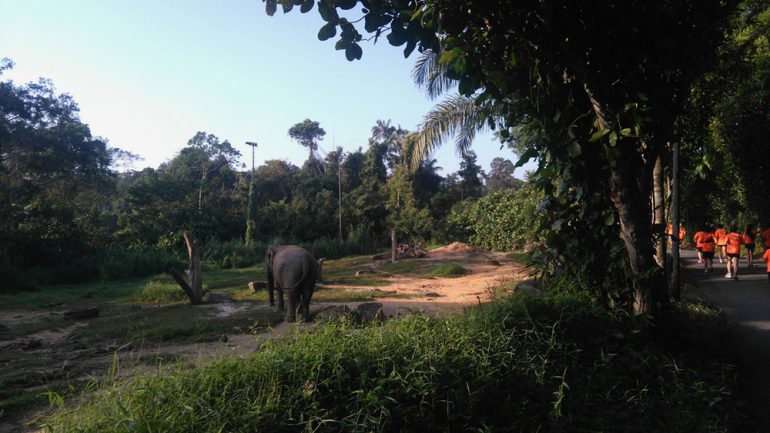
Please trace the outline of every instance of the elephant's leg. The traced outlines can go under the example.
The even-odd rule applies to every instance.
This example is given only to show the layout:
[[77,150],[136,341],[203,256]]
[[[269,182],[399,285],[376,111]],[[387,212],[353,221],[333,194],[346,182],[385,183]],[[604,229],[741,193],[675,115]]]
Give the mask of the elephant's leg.
[[304,322],[310,322],[311,318],[309,310],[310,300],[312,292],[308,290],[303,290],[301,300],[301,312]]
[[287,295],[288,299],[288,307],[286,317],[286,322],[292,322],[296,321],[296,310],[298,306],[299,291],[297,287],[289,290],[288,291]]
[[278,290],[278,303],[277,310],[279,311],[283,311],[285,310],[284,297],[284,289],[280,287],[276,290]]

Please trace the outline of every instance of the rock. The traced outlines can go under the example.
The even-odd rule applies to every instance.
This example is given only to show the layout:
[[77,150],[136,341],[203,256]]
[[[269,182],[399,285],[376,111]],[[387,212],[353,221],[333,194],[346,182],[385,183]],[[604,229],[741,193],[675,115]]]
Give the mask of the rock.
[[89,309],[68,311],[64,313],[64,317],[68,319],[75,320],[83,319],[94,318],[99,316],[99,308],[91,308]]
[[378,322],[382,322],[386,319],[383,309],[383,304],[374,302],[369,302],[367,303],[362,303],[357,307],[356,312],[358,314],[359,318],[362,323]]
[[33,350],[42,347],[42,341],[37,339],[30,339],[23,345],[22,349],[25,350]]
[[315,319],[318,321],[322,321],[337,320],[343,318],[347,318],[353,320],[357,319],[356,318],[353,311],[349,307],[342,305],[344,306],[329,306],[325,307],[318,311],[315,315]]
[[542,286],[542,282],[540,280],[530,279],[519,282],[516,286],[514,293],[517,294],[526,294],[532,296],[538,297],[542,297],[544,293],[544,290]]
[[212,292],[210,291],[205,294],[203,299],[204,303],[229,303],[233,301],[229,294],[225,292],[215,292],[217,291]]
[[250,281],[248,284],[249,289],[254,293],[255,293],[260,290],[266,290],[267,288],[267,283],[262,281]]

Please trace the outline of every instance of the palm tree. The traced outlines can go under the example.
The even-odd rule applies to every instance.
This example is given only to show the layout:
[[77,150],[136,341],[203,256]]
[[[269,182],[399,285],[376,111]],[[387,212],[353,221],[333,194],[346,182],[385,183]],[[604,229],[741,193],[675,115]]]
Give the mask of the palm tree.
[[[412,155],[412,167],[417,167],[423,159],[429,155],[446,141],[454,138],[457,154],[465,154],[469,150],[477,132],[485,132],[501,120],[495,101],[488,98],[481,100],[476,94],[468,97],[459,94],[455,94],[446,98],[425,115],[416,135]],[[454,87],[456,80],[449,78],[444,67],[439,63],[437,54],[429,49],[421,53],[412,71],[412,76],[416,85],[424,90],[430,98],[434,99]]]

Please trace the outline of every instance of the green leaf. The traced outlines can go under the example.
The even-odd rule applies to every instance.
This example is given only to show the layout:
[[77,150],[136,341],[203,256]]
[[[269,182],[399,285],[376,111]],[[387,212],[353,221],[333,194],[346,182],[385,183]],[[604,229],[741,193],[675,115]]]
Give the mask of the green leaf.
[[359,60],[362,58],[362,48],[358,44],[354,43],[345,49],[345,54],[348,61]]
[[358,1],[356,0],[336,0],[335,3],[336,6],[342,8],[340,9],[347,10],[352,9],[356,5]]
[[575,158],[581,155],[582,151],[580,144],[575,141],[572,141],[568,146],[567,152],[569,157],[571,158]]
[[613,213],[609,213],[605,218],[605,220],[604,222],[606,226],[611,226],[615,224],[615,217]]
[[608,134],[611,131],[608,129],[605,129],[597,131],[590,137],[589,142],[596,142],[598,141]]
[[266,3],[266,12],[268,16],[273,16],[275,13],[277,9],[277,0],[267,0]]
[[301,3],[300,12],[302,13],[306,13],[310,11],[313,7],[315,2],[313,1],[315,0],[304,0],[302,4]]
[[530,147],[521,155],[519,159],[514,166],[514,168],[518,168],[522,166],[528,162],[531,159],[536,157],[538,153],[536,149],[532,147]]
[[625,129],[621,129],[620,134],[623,136],[627,137],[631,136],[631,129],[629,128],[623,128]]
[[615,131],[611,131],[609,135],[609,141],[611,146],[615,146],[616,145],[618,136],[616,132]]
[[404,50],[404,58],[408,58],[416,47],[417,43],[416,40],[408,40],[407,45]]
[[399,46],[403,45],[406,41],[406,36],[402,29],[402,31],[401,32],[391,31],[387,36],[387,38],[389,42],[392,46]]
[[319,30],[318,35],[318,39],[322,41],[328,40],[336,35],[336,25],[331,23],[327,23]]
[[509,59],[509,63],[513,66],[515,67],[516,66],[518,61],[515,52],[511,52],[510,58]]
[[339,39],[335,45],[335,49],[338,50],[346,50],[351,45],[351,41],[346,39]]

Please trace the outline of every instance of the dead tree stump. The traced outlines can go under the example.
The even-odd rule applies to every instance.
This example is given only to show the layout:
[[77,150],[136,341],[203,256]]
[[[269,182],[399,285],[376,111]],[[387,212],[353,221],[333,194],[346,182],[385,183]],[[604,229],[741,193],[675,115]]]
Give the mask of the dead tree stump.
[[183,235],[187,246],[190,265],[186,273],[189,279],[189,284],[183,276],[173,269],[166,271],[180,286],[184,291],[190,300],[191,304],[196,305],[204,304],[203,295],[201,269],[201,265],[198,248],[199,244],[199,240],[195,238],[186,230]]

